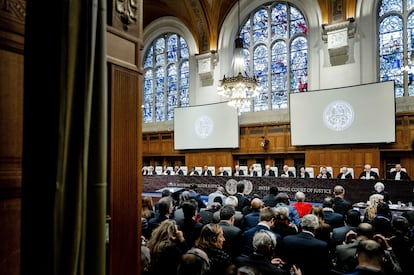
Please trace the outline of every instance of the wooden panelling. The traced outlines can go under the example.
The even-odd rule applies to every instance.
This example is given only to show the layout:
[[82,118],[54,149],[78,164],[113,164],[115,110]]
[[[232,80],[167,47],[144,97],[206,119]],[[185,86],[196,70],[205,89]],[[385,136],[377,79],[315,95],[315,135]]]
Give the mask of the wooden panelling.
[[[381,152],[391,152],[396,154],[399,152],[411,152],[411,142],[414,138],[414,114],[397,114],[396,143],[372,145],[371,144],[315,146],[309,147],[304,146],[300,147],[295,147],[291,145],[290,128],[289,124],[261,125],[254,125],[242,126],[240,130],[240,148],[224,150],[231,157],[227,158],[228,163],[220,164],[214,163],[215,167],[224,166],[232,166],[241,157],[248,160],[248,163],[254,163],[256,158],[263,159],[268,163],[272,165],[274,159],[279,158],[284,159],[285,163],[293,166],[295,162],[294,159],[296,154],[303,154],[305,159],[305,166],[313,167],[319,172],[319,166],[333,166],[335,177],[339,172],[340,167],[345,166],[354,168],[355,174],[359,174],[363,169],[364,164],[368,163],[375,167],[380,167],[380,176],[386,177],[385,163],[380,156]],[[186,165],[195,165],[200,166],[203,162],[213,166],[214,157],[210,157],[211,153],[198,153],[181,151],[174,151],[173,146],[173,140],[165,139],[161,137],[172,133],[146,133],[144,137],[144,156],[170,156],[174,155],[186,158]],[[413,163],[409,159],[403,159],[410,175],[414,175],[414,169],[407,165],[409,164],[414,167]],[[266,149],[260,146],[263,136],[270,141]]]
[[139,116],[139,85],[138,75],[136,72],[121,68],[115,65],[111,65],[111,78],[112,84],[110,88],[111,102],[110,167],[110,245],[110,274],[138,274],[137,265],[136,265],[139,254],[139,234],[138,219],[139,215],[138,208],[138,199],[140,195],[139,190],[137,164],[139,163],[138,158],[138,136],[139,132],[138,128],[139,124],[138,120]]
[[0,157],[21,157],[22,153],[23,104],[23,57],[22,55],[0,49],[0,119],[0,145]]
[[[24,24],[24,18],[20,12],[10,8],[12,6],[4,6],[0,12],[0,50],[0,159],[0,218],[0,269],[2,274],[15,275],[20,274],[21,242],[21,208],[22,186],[22,162],[23,106],[23,67],[24,59],[22,54],[24,46],[23,32]],[[19,4],[18,1],[13,4]],[[24,9],[25,2],[22,5]]]
[[0,232],[1,230],[0,239],[1,244],[0,249],[0,266],[1,274],[16,275],[20,274],[20,251],[21,212],[21,198],[16,198],[14,199],[0,199]]

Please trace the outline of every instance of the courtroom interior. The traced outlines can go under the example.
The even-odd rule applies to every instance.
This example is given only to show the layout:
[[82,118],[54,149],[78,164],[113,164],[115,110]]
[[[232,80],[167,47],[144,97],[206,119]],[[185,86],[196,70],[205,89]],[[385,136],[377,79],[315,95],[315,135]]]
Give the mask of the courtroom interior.
[[398,215],[411,209],[414,193],[414,0],[354,0],[142,0],[48,1],[0,0],[0,217],[0,269],[2,274],[144,274],[140,239],[144,233],[141,217],[142,197],[151,197],[154,203],[161,199],[163,189],[170,189],[177,196],[196,188],[207,207],[210,194],[222,186],[227,196],[236,195],[238,182],[248,187],[244,194],[251,200],[268,195],[273,186],[288,196],[293,204],[298,191],[304,193],[307,202],[321,207],[327,195],[334,195],[334,186],[341,185],[346,189],[346,198],[357,208],[366,209],[376,183],[381,182],[390,195],[389,204]]

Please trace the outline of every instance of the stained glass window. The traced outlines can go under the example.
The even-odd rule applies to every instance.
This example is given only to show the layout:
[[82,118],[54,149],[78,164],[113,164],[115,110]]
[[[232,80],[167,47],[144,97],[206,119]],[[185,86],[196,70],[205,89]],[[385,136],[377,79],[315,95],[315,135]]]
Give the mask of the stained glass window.
[[308,57],[308,41],[307,37],[308,29],[307,23],[303,15],[299,9],[293,5],[285,2],[275,2],[261,6],[250,14],[241,27],[240,32],[240,36],[243,40],[243,45],[246,52],[245,57],[251,57],[247,62],[248,71],[253,73],[260,83],[261,91],[258,96],[253,99],[253,104],[248,108],[243,108],[240,112],[273,110],[278,109],[286,109],[288,106],[288,93],[307,91]]
[[143,64],[144,70],[143,123],[157,122],[169,120],[173,120],[174,116],[174,107],[189,106],[189,54],[187,44],[183,38],[176,34],[172,33],[168,33],[160,36],[154,40],[146,52]]
[[378,37],[379,45],[378,49],[379,61],[379,81],[394,81],[395,93],[395,97],[414,96],[414,65],[411,61],[414,56],[414,15],[413,11],[414,7],[414,0],[387,0],[380,3],[378,9]]

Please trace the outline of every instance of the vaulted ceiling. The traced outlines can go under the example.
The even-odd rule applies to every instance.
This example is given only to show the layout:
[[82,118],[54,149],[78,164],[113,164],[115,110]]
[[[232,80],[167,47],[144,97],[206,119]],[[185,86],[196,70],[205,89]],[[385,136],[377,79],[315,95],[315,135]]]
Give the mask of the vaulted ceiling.
[[[176,17],[182,21],[192,33],[198,45],[199,53],[204,53],[217,48],[218,35],[225,18],[234,5],[237,4],[237,0],[143,0],[143,24],[144,28],[153,21],[164,16],[172,16]],[[330,6],[334,3],[341,2],[341,6],[345,10],[346,18],[352,17],[355,9],[356,0],[317,0],[321,11],[324,23],[328,23]],[[253,1],[251,0],[240,0],[243,1]]]

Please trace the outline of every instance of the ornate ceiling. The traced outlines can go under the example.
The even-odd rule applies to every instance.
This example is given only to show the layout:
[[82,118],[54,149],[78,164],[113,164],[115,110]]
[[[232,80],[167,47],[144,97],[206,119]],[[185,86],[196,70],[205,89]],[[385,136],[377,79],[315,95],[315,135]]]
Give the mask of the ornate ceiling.
[[[179,18],[187,27],[192,33],[195,38],[199,48],[199,53],[204,53],[217,48],[218,34],[225,18],[233,6],[237,4],[237,0],[143,0],[143,27],[145,28],[148,24],[157,19],[164,16],[173,16]],[[356,0],[317,0],[319,4],[324,23],[329,23],[329,12],[335,4],[336,7],[339,3],[344,11],[345,18],[353,17]],[[250,0],[240,0],[243,1],[252,1]]]

